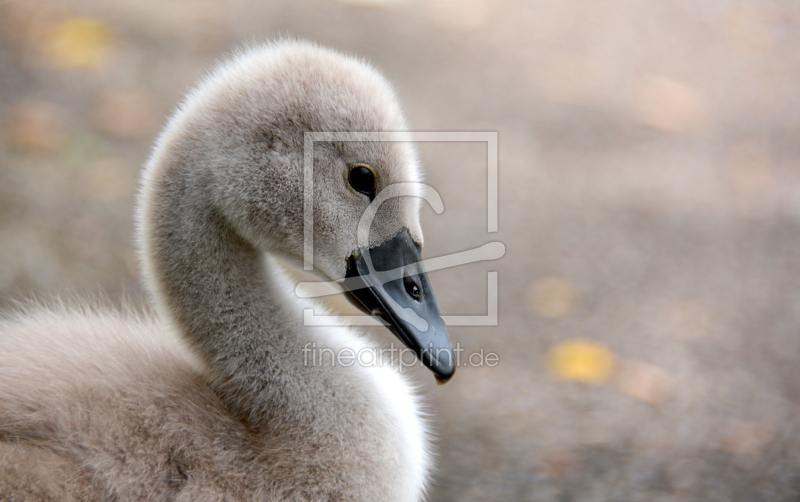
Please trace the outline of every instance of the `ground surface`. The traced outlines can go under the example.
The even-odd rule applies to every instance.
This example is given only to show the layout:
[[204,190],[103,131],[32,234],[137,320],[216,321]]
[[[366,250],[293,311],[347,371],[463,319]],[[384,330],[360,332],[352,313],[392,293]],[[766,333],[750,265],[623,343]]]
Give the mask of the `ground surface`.
[[453,327],[451,337],[470,352],[496,352],[500,362],[494,367],[463,367],[449,385],[436,388],[430,375],[419,371],[441,436],[439,468],[431,500],[718,501],[800,500],[800,131],[800,5],[795,1],[581,1],[442,0],[427,2],[160,1],[2,0],[0,4],[0,307],[28,294],[68,287],[84,293],[104,289],[112,298],[139,291],[130,220],[137,174],[163,118],[212,62],[242,42],[285,35],[306,37],[369,58],[395,82],[414,129],[499,131],[500,233],[486,233],[486,149],[482,144],[429,143],[420,147],[430,183],[441,192],[447,209],[443,215],[424,213],[428,257],[500,240],[508,247],[504,259],[431,274],[445,314],[482,314],[487,310],[486,271],[499,270],[499,327]]

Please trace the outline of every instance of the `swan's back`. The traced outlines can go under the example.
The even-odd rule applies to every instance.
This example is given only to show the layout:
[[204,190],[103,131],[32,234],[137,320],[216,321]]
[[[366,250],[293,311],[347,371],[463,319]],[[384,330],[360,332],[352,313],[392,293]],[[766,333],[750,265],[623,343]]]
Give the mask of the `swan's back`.
[[[152,317],[108,309],[39,308],[0,320],[0,500],[14,502],[119,500],[184,501],[337,500],[329,494],[343,493],[346,500],[354,498],[353,479],[364,476],[363,461],[354,450],[353,457],[283,432],[252,430],[229,412],[208,383],[210,378],[168,325]],[[369,500],[386,488],[365,482],[355,499]],[[358,425],[363,416],[347,426],[364,431]]]
[[226,413],[223,406],[204,381],[196,364],[166,326],[151,318],[111,311],[73,310],[64,308],[57,311],[42,309],[11,317],[0,324],[0,494],[28,494],[35,500],[92,500],[94,493],[112,493],[123,499],[174,500],[190,500],[201,495],[185,486],[190,465],[193,477],[200,475],[209,479],[195,481],[204,487],[203,499],[209,499],[208,486],[219,485],[219,493],[234,493],[248,486],[246,462],[236,465],[237,458],[254,457],[252,435]]
[[6,502],[50,501],[73,502],[93,502],[102,500],[88,478],[82,475],[80,464],[57,454],[48,449],[2,441],[0,445],[0,492]]

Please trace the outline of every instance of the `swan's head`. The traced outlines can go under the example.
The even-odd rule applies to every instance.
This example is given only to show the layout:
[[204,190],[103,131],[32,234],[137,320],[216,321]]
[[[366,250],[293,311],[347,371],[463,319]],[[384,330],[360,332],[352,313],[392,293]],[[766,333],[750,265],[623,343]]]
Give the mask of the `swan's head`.
[[[382,318],[391,330],[443,381],[454,373],[452,348],[425,270],[419,265],[422,236],[419,220],[421,182],[417,156],[411,143],[400,141],[354,141],[358,136],[343,137],[343,141],[322,140],[307,133],[406,131],[406,123],[391,87],[379,73],[361,61],[307,43],[282,42],[244,51],[214,71],[188,98],[164,131],[149,166],[180,166],[189,182],[203,185],[204,201],[239,235],[260,251],[274,253],[299,265],[309,257],[305,243],[312,238],[314,271],[329,280],[345,280],[349,298],[362,310]],[[396,276],[375,273],[390,270]],[[308,232],[313,218],[313,236]]]

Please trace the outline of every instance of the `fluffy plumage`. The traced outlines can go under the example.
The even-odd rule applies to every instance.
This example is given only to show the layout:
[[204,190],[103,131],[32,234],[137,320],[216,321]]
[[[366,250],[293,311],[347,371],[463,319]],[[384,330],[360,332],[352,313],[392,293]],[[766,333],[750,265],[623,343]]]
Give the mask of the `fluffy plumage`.
[[[393,367],[308,365],[302,349],[311,342],[318,348],[367,348],[370,342],[348,326],[308,327],[302,324],[302,309],[313,305],[294,296],[291,282],[269,254],[297,263],[303,256],[303,131],[401,131],[407,127],[391,88],[379,74],[364,63],[309,44],[281,42],[244,51],[212,73],[188,97],[160,137],[144,172],[138,212],[140,256],[156,313],[151,316],[92,308],[28,309],[0,321],[0,494],[4,500],[171,500],[180,501],[319,500],[420,500],[431,468],[426,427],[411,387]],[[343,278],[346,257],[355,250],[358,219],[369,201],[346,187],[346,165],[363,162],[376,169],[379,188],[395,182],[420,180],[416,154],[408,143],[322,143],[315,151],[315,262],[326,279]],[[421,243],[417,200],[406,197],[385,202],[372,229],[371,240],[378,243],[405,227]]]

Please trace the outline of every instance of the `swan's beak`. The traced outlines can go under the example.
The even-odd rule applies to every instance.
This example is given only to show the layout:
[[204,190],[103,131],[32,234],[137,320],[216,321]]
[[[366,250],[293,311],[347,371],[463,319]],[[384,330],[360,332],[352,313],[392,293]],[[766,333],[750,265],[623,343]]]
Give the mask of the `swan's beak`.
[[440,384],[447,382],[455,372],[454,352],[426,271],[423,265],[419,247],[412,239],[407,229],[403,229],[390,240],[378,246],[356,252],[348,261],[345,284],[347,295],[350,301],[364,312],[378,317],[435,375]]

